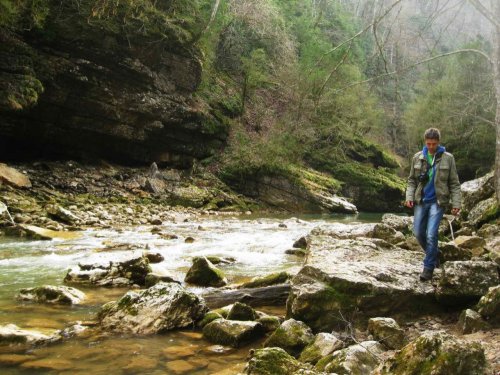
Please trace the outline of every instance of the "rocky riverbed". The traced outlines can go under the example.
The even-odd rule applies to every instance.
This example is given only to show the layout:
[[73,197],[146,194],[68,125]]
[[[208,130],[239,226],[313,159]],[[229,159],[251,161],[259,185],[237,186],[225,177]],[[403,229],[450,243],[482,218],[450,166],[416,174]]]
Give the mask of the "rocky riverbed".
[[[121,180],[115,170],[111,177],[95,166],[94,176],[86,166],[70,184],[53,163],[48,171],[27,169],[32,187],[3,183],[3,230],[7,244],[13,235],[32,238],[25,243],[26,263],[7,247],[2,263],[5,270],[32,263],[33,274],[42,274],[59,262],[61,266],[39,286],[28,277],[13,276],[24,280],[21,288],[3,279],[8,293],[10,314],[1,317],[0,338],[0,364],[12,373],[42,372],[73,373],[86,370],[96,356],[95,373],[110,371],[107,362],[119,373],[140,373],[213,374],[496,374],[500,369],[499,320],[500,310],[500,229],[495,202],[491,201],[491,176],[463,186],[465,212],[461,218],[447,217],[440,229],[441,266],[430,283],[418,281],[423,254],[411,234],[411,217],[385,214],[380,221],[362,222],[355,216],[347,220],[261,219],[233,213],[234,207],[247,208],[253,203],[229,191],[217,211],[207,206],[180,208],[167,203],[176,187],[187,187],[183,179],[155,193],[157,171],[152,167],[148,178],[144,169]],[[213,184],[204,190],[199,175],[188,177],[201,191],[214,193]],[[39,317],[24,318],[25,311],[38,311]],[[49,313],[59,317],[58,322],[47,323]],[[78,347],[78,354],[71,354],[65,348]]]

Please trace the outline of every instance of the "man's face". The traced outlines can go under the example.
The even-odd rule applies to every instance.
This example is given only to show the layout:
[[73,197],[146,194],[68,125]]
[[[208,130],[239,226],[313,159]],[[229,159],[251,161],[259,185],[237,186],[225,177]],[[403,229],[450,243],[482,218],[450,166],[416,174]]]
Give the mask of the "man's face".
[[432,155],[436,152],[439,145],[439,140],[435,139],[425,139],[425,144],[427,148],[429,153]]

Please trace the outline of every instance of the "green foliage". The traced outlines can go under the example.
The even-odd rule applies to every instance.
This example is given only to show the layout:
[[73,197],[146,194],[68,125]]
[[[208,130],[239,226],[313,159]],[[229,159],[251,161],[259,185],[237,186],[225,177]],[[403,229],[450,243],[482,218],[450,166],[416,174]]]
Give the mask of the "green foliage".
[[[494,90],[489,66],[482,56],[470,54],[461,54],[447,60],[442,60],[438,62],[437,66],[433,66],[422,80],[418,83],[416,99],[408,106],[404,117],[407,124],[409,137],[408,141],[414,152],[422,147],[424,130],[430,127],[438,127],[442,133],[442,141],[449,151],[453,153],[456,159],[458,172],[462,180],[469,180],[480,176],[491,170],[495,156],[495,129],[493,125],[495,114]],[[476,44],[467,47],[476,48],[481,47]]]
[[50,10],[50,0],[0,0],[0,27],[8,27],[16,29],[20,28],[25,29],[42,28]]

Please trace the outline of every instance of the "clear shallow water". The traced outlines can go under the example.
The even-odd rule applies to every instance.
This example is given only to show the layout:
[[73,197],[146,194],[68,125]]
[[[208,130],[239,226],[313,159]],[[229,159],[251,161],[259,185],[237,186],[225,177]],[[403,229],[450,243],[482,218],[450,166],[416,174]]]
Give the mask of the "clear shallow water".
[[[131,251],[146,251],[163,254],[165,261],[152,265],[154,272],[172,276],[181,282],[191,264],[193,256],[212,255],[237,258],[234,264],[220,266],[230,283],[237,283],[253,277],[283,270],[300,269],[301,258],[283,253],[300,237],[308,233],[313,227],[331,222],[380,221],[380,215],[362,214],[330,216],[302,216],[298,218],[272,217],[209,218],[177,224],[168,223],[161,226],[162,232],[177,235],[179,239],[167,240],[151,233],[151,226],[103,230],[87,230],[70,239],[47,241],[21,241],[17,239],[0,238],[0,324],[14,323],[20,327],[48,332],[62,328],[77,320],[92,320],[102,304],[121,297],[127,290],[118,288],[78,287],[88,295],[83,304],[78,306],[51,306],[19,302],[14,298],[19,289],[47,284],[61,285],[68,269],[80,263],[107,261],[130,255]],[[59,344],[33,350],[18,357],[5,359],[5,350],[0,349],[0,371],[7,374],[37,374],[42,373],[85,374],[136,374],[213,374],[228,369],[228,373],[233,374],[241,370],[250,347],[257,347],[259,342],[237,350],[220,353],[211,349],[212,344],[202,339],[200,333],[187,330],[146,337],[131,337],[115,335],[75,339]],[[277,314],[284,314],[284,308],[259,309]],[[106,247],[129,243],[120,250],[106,250]],[[183,242],[188,235],[196,240],[192,243]],[[280,223],[286,224],[287,228],[279,228]],[[198,293],[201,288],[189,288]]]

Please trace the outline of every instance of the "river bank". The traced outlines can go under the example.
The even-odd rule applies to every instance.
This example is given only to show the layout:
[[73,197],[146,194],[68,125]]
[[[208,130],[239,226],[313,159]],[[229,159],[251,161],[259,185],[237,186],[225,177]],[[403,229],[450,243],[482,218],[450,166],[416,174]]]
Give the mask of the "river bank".
[[[489,207],[490,178],[463,186],[465,218],[444,220],[440,232],[443,265],[429,284],[418,281],[422,253],[411,234],[411,217],[393,215],[375,216],[351,215],[307,217],[264,217],[249,210],[233,211],[234,205],[221,206],[218,211],[202,205],[195,208],[171,206],[171,191],[193,191],[181,180],[165,188],[163,196],[147,189],[154,187],[155,170],[142,170],[123,180],[118,177],[125,169],[107,176],[102,167],[94,171],[76,164],[62,173],[57,164],[49,164],[49,170],[39,164],[36,170],[26,169],[32,188],[2,184],[2,196],[17,225],[3,215],[5,236],[0,238],[2,276],[0,365],[12,374],[93,372],[101,373],[246,374],[338,373],[347,374],[413,374],[415,369],[440,374],[496,374],[500,369],[500,348],[498,344],[498,302],[499,226]],[[47,304],[48,294],[40,302],[19,300],[20,290],[43,285],[75,287],[85,294],[84,301],[69,305]],[[218,278],[217,287],[210,287],[204,278],[186,280],[200,258]],[[224,307],[211,306],[202,299],[206,292],[226,295]],[[265,299],[250,289],[261,285],[268,290],[287,290],[287,294]],[[287,272],[286,282],[278,278],[280,289],[274,289],[266,275]],[[33,234],[31,224],[50,230],[45,241]],[[238,294],[238,287],[254,277],[264,277],[265,283],[255,281]],[[213,187],[200,184],[197,188],[209,193]],[[192,302],[186,306],[171,305],[185,299]],[[426,347],[421,357],[414,348]],[[235,195],[231,203],[244,198]],[[395,343],[387,338],[402,337]]]

